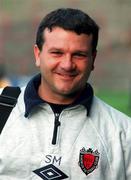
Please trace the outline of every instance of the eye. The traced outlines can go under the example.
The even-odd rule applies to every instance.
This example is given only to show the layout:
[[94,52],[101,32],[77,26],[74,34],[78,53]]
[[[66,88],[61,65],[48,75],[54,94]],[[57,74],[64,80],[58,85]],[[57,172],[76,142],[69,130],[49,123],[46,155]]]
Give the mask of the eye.
[[54,56],[59,56],[63,55],[63,52],[59,51],[51,51],[51,54]]
[[74,53],[73,56],[74,57],[81,59],[82,58],[86,58],[88,56],[87,53]]

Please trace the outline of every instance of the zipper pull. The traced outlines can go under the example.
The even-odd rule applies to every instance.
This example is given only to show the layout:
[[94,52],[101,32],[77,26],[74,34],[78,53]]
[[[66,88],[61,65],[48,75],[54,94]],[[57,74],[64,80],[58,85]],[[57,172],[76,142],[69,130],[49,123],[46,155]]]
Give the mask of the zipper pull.
[[56,143],[57,136],[58,126],[60,126],[60,123],[59,118],[60,114],[59,113],[55,113],[55,117],[54,126],[54,130],[53,135],[52,144],[55,145]]

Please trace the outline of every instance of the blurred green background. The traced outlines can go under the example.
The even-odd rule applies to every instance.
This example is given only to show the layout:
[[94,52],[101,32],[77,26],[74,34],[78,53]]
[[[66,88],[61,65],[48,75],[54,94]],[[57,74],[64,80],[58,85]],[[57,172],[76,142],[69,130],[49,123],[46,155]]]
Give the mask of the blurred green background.
[[129,101],[129,97],[131,98],[131,97],[128,93],[123,91],[124,92],[120,91],[115,91],[103,90],[103,91],[96,93],[96,95],[106,102],[114,107],[120,111],[128,115],[129,116],[131,116],[131,99]]
[[112,0],[108,1],[104,0],[27,0],[0,0],[0,64],[3,70],[3,64],[5,68],[6,77],[8,77],[13,85],[24,85],[32,75],[38,72],[38,70],[35,66],[33,52],[33,46],[35,42],[35,38],[37,27],[40,21],[48,12],[57,8],[64,7],[68,7],[79,8],[87,13],[96,20],[100,27],[100,35],[99,39],[98,52],[95,64],[95,68],[89,80],[89,82],[93,85],[96,95],[114,107],[130,116],[131,116],[131,0]]

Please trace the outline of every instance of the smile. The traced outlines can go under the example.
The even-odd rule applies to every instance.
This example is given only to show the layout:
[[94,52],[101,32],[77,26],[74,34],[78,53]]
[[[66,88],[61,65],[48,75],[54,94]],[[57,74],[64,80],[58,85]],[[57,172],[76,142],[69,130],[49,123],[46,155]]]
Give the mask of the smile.
[[67,80],[71,80],[75,78],[77,76],[74,74],[67,74],[63,73],[65,74],[57,73],[57,75],[58,75],[63,79]]

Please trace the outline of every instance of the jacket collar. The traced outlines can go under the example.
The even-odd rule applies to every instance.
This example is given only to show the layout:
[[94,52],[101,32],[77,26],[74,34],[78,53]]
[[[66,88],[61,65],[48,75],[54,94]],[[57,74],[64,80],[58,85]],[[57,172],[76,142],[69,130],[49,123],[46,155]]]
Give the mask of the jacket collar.
[[24,95],[25,109],[25,117],[29,117],[28,116],[33,108],[38,105],[45,102],[44,101],[44,100],[40,98],[40,97],[37,92],[38,90],[39,85],[41,80],[41,75],[39,74],[35,76],[28,82],[28,83],[26,87]]
[[[38,88],[41,82],[41,75],[39,74],[35,76],[28,82],[28,83],[26,87],[24,95],[25,111],[25,117],[29,117],[28,116],[33,108],[38,105],[47,102],[40,98],[40,96],[38,94]],[[87,83],[84,92],[83,92],[81,97],[79,98],[72,104],[69,106],[74,106],[80,104],[85,106],[87,110],[87,115],[89,115],[90,110],[92,102],[93,96],[93,90],[90,84]]]

